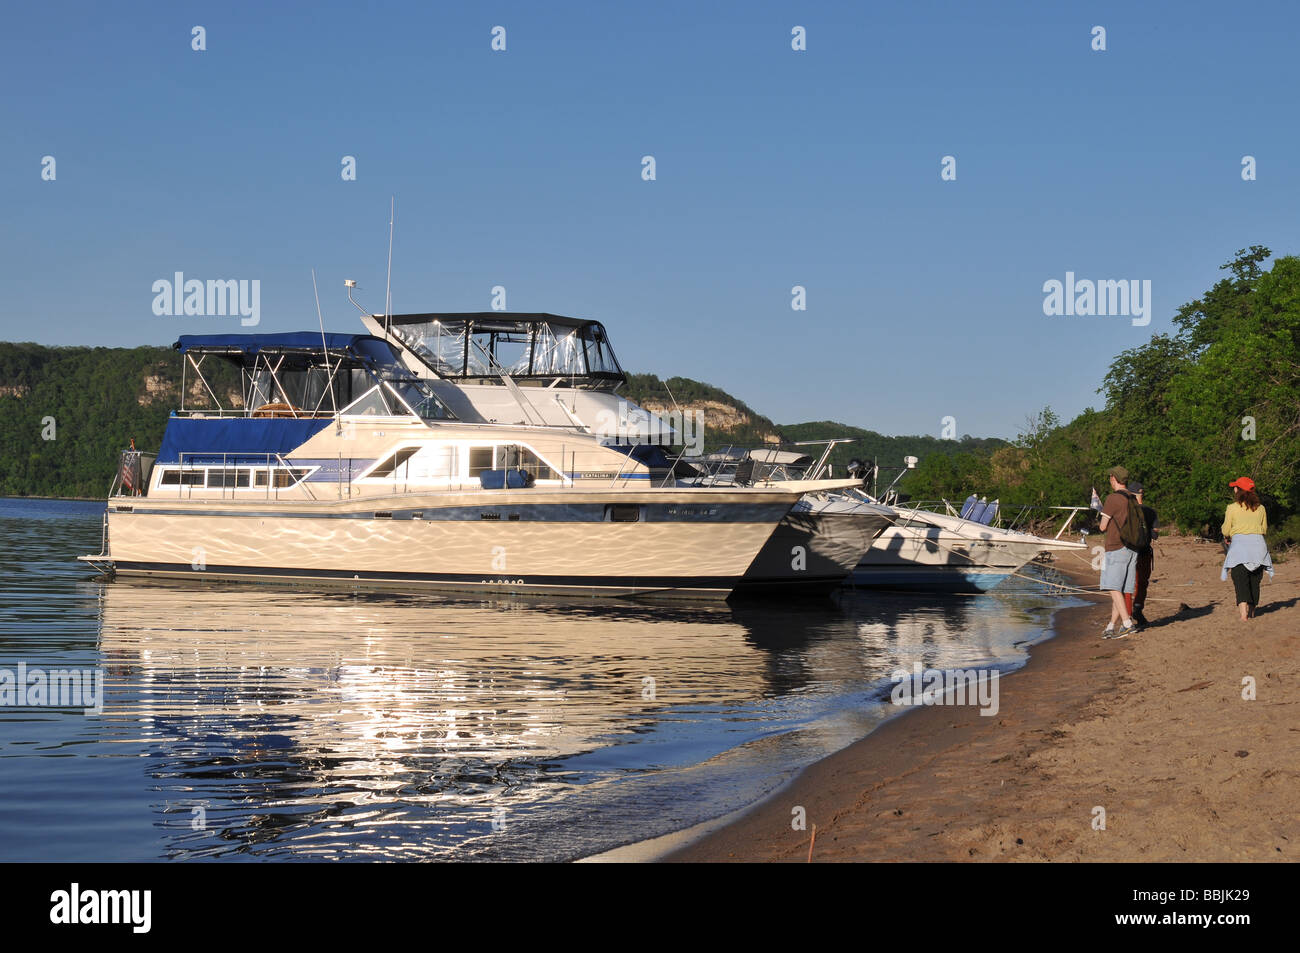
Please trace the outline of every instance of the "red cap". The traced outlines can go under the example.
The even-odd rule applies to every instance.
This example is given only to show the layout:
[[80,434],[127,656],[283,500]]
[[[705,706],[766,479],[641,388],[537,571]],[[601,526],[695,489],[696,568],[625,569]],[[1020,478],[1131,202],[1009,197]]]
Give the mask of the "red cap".
[[1253,491],[1255,487],[1254,481],[1248,477],[1241,477],[1229,484],[1230,487],[1238,487],[1244,491],[1249,492]]

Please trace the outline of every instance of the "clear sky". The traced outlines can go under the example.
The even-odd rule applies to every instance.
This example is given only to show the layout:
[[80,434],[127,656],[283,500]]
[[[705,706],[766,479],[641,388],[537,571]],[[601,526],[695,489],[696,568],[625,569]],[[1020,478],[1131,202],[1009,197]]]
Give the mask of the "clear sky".
[[[890,433],[940,433],[942,417],[955,416],[958,434],[1014,436],[1027,414],[1049,404],[1066,419],[1090,405],[1112,356],[1168,328],[1176,307],[1209,287],[1238,247],[1265,243],[1278,255],[1300,253],[1300,133],[1295,50],[1300,11],[1295,3],[551,2],[547,3],[9,3],[0,32],[0,281],[0,340],[103,345],[168,344],[179,334],[242,330],[238,318],[155,316],[152,283],[182,271],[187,278],[260,280],[262,331],[316,328],[310,269],[317,268],[327,329],[360,329],[341,283],[355,277],[368,310],[383,311],[390,195],[398,201],[392,284],[394,312],[488,310],[494,285],[505,286],[509,310],[554,312],[603,320],[625,369],[689,376],[721,386],[780,423],[829,418]],[[1146,328],[1123,316],[1045,316],[1043,283],[1070,271],[1079,278],[1150,280],[1154,311]],[[806,287],[807,311],[791,310],[792,286]],[[806,27],[806,51],[790,49],[794,26]],[[1242,180],[1244,155],[1256,157],[1257,180]],[[341,178],[343,156],[356,157],[356,181]],[[956,180],[941,179],[942,157],[956,158]],[[490,49],[496,25],[506,27],[506,51]],[[194,25],[206,29],[206,51],[191,49]],[[644,155],[655,156],[656,180],[641,178]],[[1105,27],[1106,51],[1092,50],[1096,25]],[[55,157],[55,180],[42,179],[43,157]]]

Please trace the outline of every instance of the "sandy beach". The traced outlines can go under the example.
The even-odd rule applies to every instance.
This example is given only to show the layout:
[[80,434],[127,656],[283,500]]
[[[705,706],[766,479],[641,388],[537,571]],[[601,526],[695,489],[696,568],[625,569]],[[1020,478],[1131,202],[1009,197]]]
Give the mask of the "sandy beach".
[[[1100,598],[1055,614],[1057,636],[1032,649],[1029,664],[1000,680],[1000,711],[990,718],[973,706],[917,707],[888,722],[865,739],[809,767],[789,785],[730,824],[665,857],[670,861],[808,861],[813,824],[812,861],[1295,861],[1300,840],[1300,696],[1297,679],[1299,581],[1294,562],[1279,564],[1272,582],[1265,575],[1258,618],[1244,624],[1237,619],[1231,583],[1219,581],[1220,546],[1187,537],[1160,538],[1146,614],[1152,623],[1127,640],[1102,640],[1110,606]],[[1057,567],[1094,589],[1098,576],[1080,559]],[[806,810],[808,830],[791,829],[794,808]]]

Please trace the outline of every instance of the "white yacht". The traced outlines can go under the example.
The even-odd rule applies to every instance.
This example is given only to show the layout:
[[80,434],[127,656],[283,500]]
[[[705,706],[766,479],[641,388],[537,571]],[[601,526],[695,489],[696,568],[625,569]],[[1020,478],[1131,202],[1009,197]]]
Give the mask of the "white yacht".
[[[669,471],[680,485],[743,488],[788,486],[810,475],[780,465],[791,455],[778,450],[756,451],[750,456],[762,464],[722,472],[694,466],[680,454],[674,459],[665,454],[665,444],[685,446],[694,435],[676,432],[684,421],[659,417],[617,393],[627,380],[601,322],[543,313],[482,312],[362,315],[364,328],[393,345],[407,369],[424,381],[459,418],[485,423],[550,427],[604,437],[656,471]],[[735,589],[738,595],[787,594],[826,595],[841,585],[891,519],[887,509],[848,518],[804,507],[786,517]],[[803,481],[796,486],[805,493],[814,492],[824,484]],[[657,442],[638,443],[630,434],[657,437]],[[840,488],[854,483],[845,480],[829,484]]]
[[[583,428],[462,420],[429,382],[412,374],[386,341],[370,335],[298,333],[185,335],[175,344],[194,383],[182,379],[182,396],[196,389],[208,394],[216,407],[172,412],[157,455],[126,451],[108,501],[101,553],[80,558],[107,571],[126,575],[229,579],[521,593],[551,592],[723,599],[743,580],[804,489],[786,486],[704,487],[678,485],[663,448],[610,444]],[[224,401],[209,377],[214,367],[239,372],[239,399]]]

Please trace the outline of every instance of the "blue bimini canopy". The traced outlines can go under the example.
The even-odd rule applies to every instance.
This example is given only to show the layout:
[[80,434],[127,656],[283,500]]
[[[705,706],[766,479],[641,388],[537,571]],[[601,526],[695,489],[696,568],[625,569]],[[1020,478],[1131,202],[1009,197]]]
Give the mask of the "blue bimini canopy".
[[370,335],[312,332],[308,331],[267,334],[222,334],[181,336],[173,346],[183,354],[211,355],[246,368],[257,366],[261,355],[279,367],[296,368],[319,366],[333,368],[339,366],[349,369],[365,367],[401,367],[390,343]]
[[322,344],[330,350],[351,350],[358,340],[374,339],[368,335],[310,332],[284,332],[286,333],[182,335],[173,346],[183,354],[193,350],[208,352],[236,351],[253,355],[262,350],[322,350]]
[[[183,462],[197,464],[230,463],[267,464],[267,454],[289,454],[333,421],[327,418],[172,417],[168,421],[157,457],[157,464],[173,464],[182,462],[181,453],[185,454]],[[273,455],[268,462],[275,463]]]

